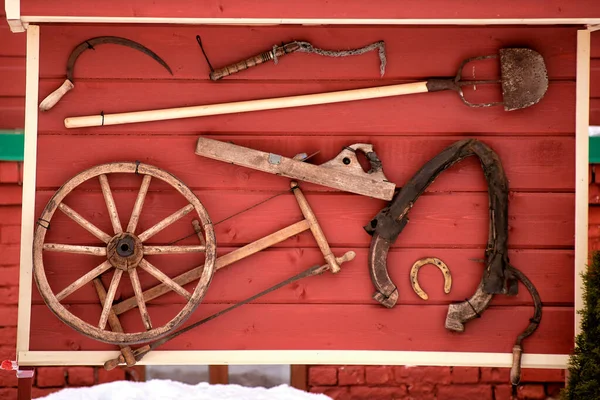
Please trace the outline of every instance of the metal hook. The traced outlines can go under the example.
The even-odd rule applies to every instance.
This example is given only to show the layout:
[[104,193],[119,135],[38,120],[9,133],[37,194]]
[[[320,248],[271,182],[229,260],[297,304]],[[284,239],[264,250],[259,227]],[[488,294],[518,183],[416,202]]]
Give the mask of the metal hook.
[[214,70],[206,54],[202,44],[200,35],[197,35],[196,38],[197,41],[205,58],[207,63],[209,67],[211,72],[215,71]]

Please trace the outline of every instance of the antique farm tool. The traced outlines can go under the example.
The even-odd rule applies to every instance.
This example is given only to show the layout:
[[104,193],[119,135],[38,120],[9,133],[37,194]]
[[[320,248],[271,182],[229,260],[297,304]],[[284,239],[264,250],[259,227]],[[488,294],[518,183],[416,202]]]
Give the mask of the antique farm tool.
[[467,139],[456,142],[431,159],[404,185],[390,205],[381,210],[364,228],[372,237],[368,261],[372,283],[377,290],[373,297],[384,306],[390,308],[394,307],[398,299],[398,290],[391,280],[387,270],[387,256],[389,249],[407,224],[410,211],[420,196],[439,174],[465,158],[474,155],[479,158],[488,186],[489,208],[489,233],[484,262],[486,264],[481,281],[475,293],[463,302],[449,306],[445,324],[446,329],[457,332],[463,332],[465,323],[480,316],[488,306],[494,294],[516,295],[518,291],[518,281],[522,282],[532,296],[534,304],[534,315],[528,327],[518,338],[513,349],[513,367],[511,373],[511,382],[517,382],[520,375],[521,345],[522,340],[533,333],[540,323],[542,304],[536,289],[528,278],[520,271],[510,264],[508,256],[508,183],[500,160],[495,152],[485,144],[475,139]]
[[[65,183],[48,202],[37,223],[33,245],[35,281],[44,301],[56,316],[73,329],[96,340],[121,346],[121,354],[127,365],[135,361],[128,345],[144,343],[164,337],[184,322],[198,306],[206,292],[214,274],[217,270],[249,256],[307,230],[311,231],[331,273],[339,273],[341,264],[354,258],[354,252],[348,252],[342,258],[335,257],[313,212],[296,182],[292,181],[290,186],[304,219],[236,250],[217,258],[213,224],[200,201],[184,183],[172,175],[155,167],[137,162],[123,162],[98,165],[80,173]],[[45,252],[57,252],[81,254],[105,258],[98,266],[55,294],[50,285],[43,260]],[[190,203],[140,233],[135,232],[150,184],[153,178],[171,185]],[[108,235],[63,202],[68,194],[85,182],[98,178],[114,234]],[[58,209],[102,242],[101,246],[44,243],[53,215]],[[108,179],[109,174],[140,174],[143,178],[127,227],[122,227]],[[102,311],[97,324],[87,322],[74,315],[60,302],[90,282],[94,283],[101,305]],[[192,222],[194,229],[192,236],[198,236],[201,245],[176,246],[171,242],[165,245],[148,245],[146,241],[194,210],[199,218]],[[145,259],[145,255],[196,253],[204,254],[204,263],[198,267],[171,278]],[[146,304],[150,301],[173,290],[188,301],[182,311],[162,327],[153,326]],[[125,333],[117,316],[137,307],[146,331]],[[129,275],[134,295],[115,304],[114,300],[124,271]],[[162,283],[144,291],[137,273],[138,266]],[[99,280],[102,275],[107,276],[112,271],[111,281],[107,291]],[[198,280],[194,293],[187,292],[184,286]],[[48,275],[57,276],[57,272],[53,271]],[[107,322],[112,331],[106,330]]]
[[[70,327],[96,340],[108,343],[123,345],[143,343],[164,336],[184,322],[198,306],[206,292],[216,269],[216,242],[212,223],[202,203],[184,183],[172,175],[156,167],[136,162],[119,162],[99,165],[79,173],[64,184],[48,202],[37,222],[33,246],[33,272],[38,289],[45,302],[55,315]],[[55,295],[48,281],[43,259],[46,252],[57,252],[83,254],[98,257],[101,263]],[[175,291],[188,301],[180,312],[162,327],[153,326],[142,292],[137,268],[142,269],[160,281],[167,291]],[[136,232],[141,211],[152,179],[163,182],[171,186],[187,200],[187,205],[142,232]],[[86,181],[98,179],[114,232],[109,235],[64,203],[66,196]],[[193,292],[189,292],[148,261],[144,256],[158,254],[176,254],[195,253],[204,254],[204,267],[198,275],[198,281]],[[146,241],[192,211],[198,216],[204,235],[202,245],[177,246],[167,245],[146,245]],[[113,304],[123,274],[128,275],[135,294],[134,299],[139,309],[145,331],[141,332],[125,333],[119,327]],[[99,246],[44,243],[46,234],[51,226],[51,220],[57,209],[101,241]],[[144,176],[127,227],[122,227],[108,179],[113,174],[134,174]],[[60,302],[93,280],[103,308],[97,324],[88,323],[72,313]],[[109,271],[113,273],[107,292],[94,280]],[[112,327],[111,331],[106,330],[107,321]]]
[[441,271],[444,277],[444,291],[447,295],[450,292],[452,284],[452,279],[450,271],[446,264],[438,258],[432,257],[427,257],[416,261],[413,265],[410,272],[410,279],[413,289],[418,296],[424,300],[428,300],[428,295],[424,292],[419,284],[418,279],[418,273],[421,267],[429,264],[437,266]]
[[[269,153],[221,141],[200,137],[197,142],[195,154],[209,158],[265,172],[326,186],[383,200],[391,200],[394,194],[395,184],[389,181],[384,174],[382,164],[374,150],[372,145],[360,143],[347,146],[333,159],[318,166],[295,158],[288,158],[277,154]],[[363,152],[370,163],[371,169],[365,173],[356,156],[357,151]]]
[[[370,99],[447,90],[453,90],[457,92],[463,103],[470,107],[486,107],[504,104],[505,112],[529,107],[539,102],[547,92],[548,80],[546,68],[542,55],[528,48],[505,48],[499,50],[499,55],[492,55],[469,58],[462,62],[455,78],[429,79],[418,82],[332,92],[266,99],[243,101],[238,102],[164,109],[65,118],[64,123],[66,128],[73,128],[134,123],[246,112],[296,107]],[[501,75],[500,80],[461,80],[461,71],[466,63],[485,58],[499,58]],[[473,104],[465,99],[462,90],[462,86],[501,83],[503,102]]]
[[154,59],[164,67],[172,76],[172,71],[165,61],[152,51],[146,47],[132,40],[126,38],[111,36],[102,36],[89,39],[77,45],[68,58],[67,65],[66,79],[60,87],[50,94],[40,103],[39,108],[42,111],[46,111],[52,108],[66,93],[74,88],[74,78],[73,80],[74,65],[78,57],[85,51],[89,49],[95,49],[95,46],[102,44],[116,44],[132,48],[138,50]]
[[[146,346],[136,349],[133,353],[136,362],[141,360],[146,354],[167,342],[189,331],[214,319],[245,304],[247,304],[267,294],[287,285],[307,277],[319,275],[330,269],[330,265],[326,264],[321,266],[317,265],[310,268],[267,289],[242,301],[190,325],[175,332]],[[112,370],[120,364],[128,362],[122,353],[117,358],[109,360],[104,363],[105,370]],[[339,265],[354,259],[356,255],[354,251],[348,251],[341,257],[337,257],[336,260]]]
[[209,75],[210,79],[214,81],[272,60],[277,65],[278,59],[287,54],[298,52],[312,53],[324,56],[335,57],[343,57],[362,54],[379,48],[380,68],[381,77],[384,75],[386,62],[385,49],[385,44],[382,40],[360,48],[347,50],[326,50],[313,47],[311,43],[304,41],[294,41],[287,43],[283,43],[279,46],[274,44],[272,49],[249,58],[218,69],[214,70],[207,57],[202,44],[200,36],[195,36],[211,70]]

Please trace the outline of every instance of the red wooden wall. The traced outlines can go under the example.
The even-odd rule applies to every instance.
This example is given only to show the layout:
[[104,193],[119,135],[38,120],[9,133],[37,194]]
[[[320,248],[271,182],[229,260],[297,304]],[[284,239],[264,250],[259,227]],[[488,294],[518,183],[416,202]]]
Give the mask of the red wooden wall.
[[[373,142],[389,179],[401,186],[423,163],[456,140],[475,136],[492,146],[500,155],[510,182],[510,258],[534,281],[546,306],[541,327],[525,344],[527,353],[569,353],[573,335],[574,122],[576,29],[552,27],[216,27],[72,26],[56,25],[41,28],[40,100],[62,83],[67,55],[78,42],[99,35],[119,35],[140,41],[164,57],[175,73],[172,77],[146,57],[126,48],[102,46],[81,56],[75,68],[76,87],[54,109],[39,116],[36,218],[57,188],[76,173],[99,163],[137,159],[174,173],[195,191],[215,222],[289,187],[289,180],[195,156],[194,145],[199,134],[289,156],[321,150],[313,162],[321,163],[334,157],[345,144]],[[482,318],[468,324],[464,334],[450,334],[443,326],[448,303],[459,302],[473,293],[481,277],[481,265],[468,259],[482,257],[487,237],[487,192],[480,168],[473,158],[443,173],[411,210],[411,222],[397,241],[389,257],[390,274],[401,290],[399,305],[390,311],[373,301],[366,260],[370,238],[361,228],[387,203],[310,184],[301,184],[337,256],[352,248],[358,256],[335,276],[328,274],[293,284],[166,344],[163,349],[324,349],[427,350],[510,352],[515,338],[526,325],[532,313],[531,300],[523,287],[516,298],[497,296]],[[303,108],[66,131],[62,123],[64,117],[263,98],[388,84],[431,76],[452,76],[462,58],[493,53],[501,46],[530,46],[544,55],[552,84],[542,103],[525,110],[507,113],[499,109],[469,109],[452,93],[437,93]],[[304,233],[273,248],[217,272],[206,297],[189,321],[204,317],[323,260],[310,233]],[[300,38],[323,48],[358,47],[377,40],[386,40],[388,62],[385,76],[380,78],[376,53],[341,60],[297,53],[216,83],[208,80],[208,68],[194,38],[200,33],[213,66],[220,66],[270,48],[273,44]],[[290,193],[216,226],[219,255],[300,220],[301,214]],[[31,332],[31,350],[113,349],[74,332],[55,317],[43,303],[34,286]],[[406,276],[414,260],[427,256],[439,256],[450,266],[455,281],[450,295],[443,295],[440,273],[426,267],[420,274],[422,286],[431,295],[428,302],[421,301],[411,290]],[[55,293],[98,264],[94,258],[51,254],[45,261]],[[110,224],[98,185],[89,185],[64,201],[99,227],[109,232]],[[185,204],[164,185],[151,187],[140,223],[141,231]],[[93,237],[57,213],[46,241],[95,244]],[[111,180],[122,221],[126,223],[141,179]],[[100,310],[91,287],[72,295],[70,311],[95,324]],[[182,308],[181,298],[172,294],[153,302],[149,309],[156,326]],[[172,276],[198,264],[192,256],[155,257],[157,266]],[[188,220],[155,237],[161,243],[191,233]],[[139,313],[131,311],[124,315],[125,327],[139,327]],[[491,70],[480,64],[466,74],[480,79],[491,74]],[[131,296],[130,287],[118,291],[118,299]],[[151,277],[141,276],[144,287],[156,283]],[[489,91],[480,86],[475,94],[481,96]]]

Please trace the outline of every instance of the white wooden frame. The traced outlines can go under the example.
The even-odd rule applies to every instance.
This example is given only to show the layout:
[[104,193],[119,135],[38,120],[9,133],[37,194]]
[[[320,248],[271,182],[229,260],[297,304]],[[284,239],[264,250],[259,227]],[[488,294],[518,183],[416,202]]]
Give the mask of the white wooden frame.
[[[575,333],[580,331],[580,317],[577,312],[583,307],[581,273],[586,269],[588,234],[588,145],[589,111],[590,35],[600,24],[600,19],[573,18],[569,19],[481,19],[475,20],[453,19],[352,19],[282,19],[124,18],[37,16],[18,16],[17,0],[6,0],[7,20],[11,9],[11,30],[19,32],[15,17],[27,31],[25,145],[18,320],[17,362],[22,366],[71,365],[103,365],[105,361],[118,355],[119,351],[29,351],[32,272],[32,246],[35,215],[35,197],[39,68],[39,23],[160,23],[183,24],[269,25],[292,24],[317,25],[323,24],[393,25],[583,25],[577,36],[576,135],[575,239]],[[158,350],[148,354],[138,365],[257,364],[314,364],[401,365],[506,367],[512,366],[512,353],[397,351],[328,351],[314,350],[292,351],[164,351]],[[522,368],[567,369],[569,354],[530,354],[525,351],[522,360]]]

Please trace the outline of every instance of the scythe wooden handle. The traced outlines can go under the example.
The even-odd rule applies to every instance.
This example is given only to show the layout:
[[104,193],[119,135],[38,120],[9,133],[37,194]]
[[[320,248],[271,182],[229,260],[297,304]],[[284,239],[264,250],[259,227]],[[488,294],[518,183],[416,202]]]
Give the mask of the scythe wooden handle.
[[237,113],[324,104],[378,98],[428,92],[427,81],[410,83],[324,93],[236,102],[165,109],[98,115],[65,118],[64,122],[65,128],[75,128],[145,122]]

